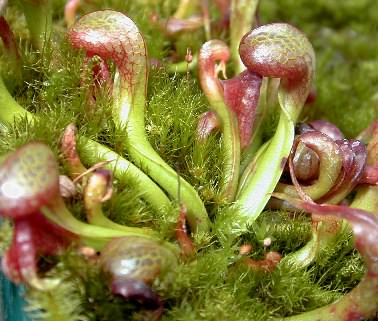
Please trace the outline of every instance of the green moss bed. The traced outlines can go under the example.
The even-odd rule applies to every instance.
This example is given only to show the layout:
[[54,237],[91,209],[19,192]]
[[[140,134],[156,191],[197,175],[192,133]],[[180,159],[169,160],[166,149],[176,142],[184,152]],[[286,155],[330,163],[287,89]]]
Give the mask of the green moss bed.
[[[156,280],[152,286],[164,301],[164,311],[160,320],[166,321],[215,320],[257,321],[276,320],[330,304],[355,287],[363,276],[365,269],[358,252],[354,249],[351,235],[342,236],[306,269],[294,268],[284,261],[271,272],[254,270],[240,263],[239,247],[243,244],[251,244],[253,248],[250,258],[261,259],[268,249],[286,255],[304,246],[311,236],[311,219],[302,212],[268,211],[263,212],[249,230],[235,241],[222,238],[216,231],[194,235],[197,252],[194,258],[180,261],[176,269],[170,272],[169,282]],[[343,1],[321,0],[262,0],[259,6],[259,20],[261,24],[273,22],[287,22],[302,30],[313,44],[317,60],[315,77],[316,99],[313,104],[305,106],[299,120],[326,119],[337,125],[348,138],[355,137],[378,117],[378,2],[374,0],[349,0]],[[160,66],[150,68],[146,116],[146,131],[151,144],[164,160],[198,191],[211,220],[232,210],[219,194],[219,183],[222,173],[222,154],[218,134],[201,145],[196,144],[194,135],[199,115],[208,109],[208,102],[200,87],[196,70],[180,73],[169,73],[170,57],[182,62],[188,47],[195,53],[206,39],[202,29],[184,34],[173,41],[149,21],[153,12],[162,17],[169,17],[177,7],[176,1],[146,1],[94,0],[82,2],[78,15],[107,7],[126,13],[139,27],[146,41],[149,57],[160,61]],[[58,160],[61,174],[68,172],[59,148],[62,134],[67,124],[74,122],[80,133],[104,144],[127,157],[127,152],[122,150],[108,106],[112,103],[105,89],[98,94],[96,108],[89,113],[85,112],[90,75],[83,75],[82,61],[84,56],[68,44],[63,14],[64,0],[53,0],[53,34],[41,50],[35,50],[31,45],[25,19],[18,1],[10,1],[4,15],[15,33],[22,57],[22,66],[14,66],[5,53],[0,56],[1,73],[8,90],[20,105],[38,116],[38,121],[32,122],[20,119],[0,132],[0,156],[30,141],[40,141],[50,146]],[[63,280],[55,290],[44,292],[26,288],[25,295],[27,315],[34,321],[103,321],[144,320],[150,318],[142,305],[112,295],[107,286],[106,277],[99,268],[72,249],[57,257],[42,258],[40,264],[50,277],[57,277]],[[130,226],[148,226],[157,231],[162,239],[175,242],[174,233],[178,209],[158,213],[140,198],[134,186],[126,181],[114,181],[113,197],[104,204],[104,211],[113,221]],[[65,203],[79,219],[85,220],[81,196],[77,196]],[[1,231],[2,249],[6,250],[11,234],[11,226],[5,222]],[[277,118],[273,114],[263,131],[268,137],[274,130]],[[268,237],[273,241],[267,250],[262,241]],[[219,32],[219,37],[228,42],[226,33]],[[14,72],[19,67],[20,73]]]

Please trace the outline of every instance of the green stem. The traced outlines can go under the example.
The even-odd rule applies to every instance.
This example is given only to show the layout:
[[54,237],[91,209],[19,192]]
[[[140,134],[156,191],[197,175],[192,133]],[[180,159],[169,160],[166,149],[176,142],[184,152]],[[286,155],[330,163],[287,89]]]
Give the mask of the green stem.
[[93,225],[100,226],[114,230],[129,231],[129,227],[119,224],[114,222],[104,215],[102,208],[102,205],[104,201],[104,198],[108,199],[111,195],[112,190],[111,181],[112,177],[111,172],[104,169],[99,169],[92,174],[89,178],[84,191],[84,201],[86,216],[88,222]]
[[169,63],[166,67],[168,73],[171,74],[179,73],[183,73],[194,70],[197,67],[198,63],[198,54],[194,54],[193,57],[192,61],[190,63],[186,61],[182,61],[177,63]]
[[[357,188],[357,193],[353,201],[353,207],[366,210],[372,213],[378,217],[378,185],[362,185]],[[368,157],[367,158],[367,166],[378,166],[378,148],[377,150],[378,142],[378,120],[375,120],[367,129],[363,134],[361,138],[364,138],[365,142],[368,143],[367,148]]]
[[[201,232],[208,231],[210,223],[203,203],[195,189],[185,180],[178,175],[160,156],[152,147],[146,136],[144,115],[145,105],[145,98],[146,84],[145,75],[137,75],[139,80],[135,82],[138,84],[135,90],[139,94],[133,96],[129,111],[127,117],[127,121],[123,116],[122,109],[113,117],[120,130],[124,130],[126,133],[125,147],[131,157],[139,168],[146,173],[166,191],[172,198],[176,198],[179,190],[182,202],[188,205],[188,221],[193,231]],[[121,88],[127,85],[120,83]]]
[[164,193],[146,174],[133,164],[115,152],[101,144],[83,136],[78,136],[78,147],[81,159],[84,163],[90,166],[94,165],[100,161],[111,161],[103,167],[110,169],[113,173],[114,177],[133,186],[139,190],[140,197],[143,199],[155,209],[161,211],[162,209],[171,207],[171,203],[169,199]]
[[240,41],[245,34],[252,29],[258,5],[260,0],[231,0],[230,32],[230,44],[231,58],[233,65],[235,74],[238,74],[245,70],[246,68],[241,59],[239,53],[239,47]]
[[114,229],[98,226],[88,224],[78,220],[69,212],[60,196],[59,199],[54,200],[49,206],[46,206],[41,209],[42,213],[50,220],[56,224],[73,233],[76,234],[84,239],[94,240],[102,241],[100,240],[108,241],[113,238],[124,236],[136,235],[158,240],[157,233],[151,230],[134,227],[127,227],[125,226],[123,230]]
[[[225,64],[228,60],[230,55],[229,50],[226,44],[219,40],[211,40],[202,45],[199,55],[199,75],[202,88],[210,104],[209,108],[217,115],[221,123],[222,131],[222,149],[224,162],[223,165],[223,176],[221,186],[221,191],[225,199],[230,202],[234,200],[238,184],[240,167],[240,136],[237,116],[235,112],[225,103],[224,90],[218,76],[218,70],[219,66],[225,69]],[[216,66],[218,61],[220,61],[220,65]]]
[[378,304],[377,296],[378,282],[378,248],[377,244],[378,232],[378,221],[376,216],[371,213],[361,210],[343,206],[324,204],[320,205],[290,198],[282,194],[276,194],[281,198],[287,200],[297,207],[320,216],[330,216],[347,220],[352,228],[355,240],[355,246],[358,250],[363,258],[367,270],[365,275],[357,286],[350,292],[331,304],[317,309],[294,316],[276,319],[282,321],[339,321],[364,320],[376,315]]
[[375,214],[378,218],[378,186],[361,186],[357,188],[357,193],[353,201],[352,206],[352,207],[365,210]]
[[[334,247],[335,243],[342,238],[347,235],[351,232],[350,228],[347,222],[344,220],[338,221],[336,220],[332,222],[324,221],[320,221],[315,225],[313,224],[312,230],[312,234],[311,239],[307,242],[305,246],[298,250],[289,254],[283,258],[282,262],[287,262],[297,268],[306,268],[318,258],[322,256],[322,254],[327,253],[327,249]],[[335,231],[332,225],[337,224],[338,227]]]
[[249,176],[244,178],[243,189],[237,195],[236,205],[239,209],[240,214],[248,217],[246,223],[250,224],[254,222],[262,211],[270,198],[272,193],[280,178],[291,149],[294,138],[294,127],[292,121],[285,112],[281,111],[279,122],[275,133],[265,150],[257,161],[254,169]]
[[172,197],[176,197],[179,193],[182,202],[188,206],[188,221],[194,232],[205,232],[209,230],[210,224],[206,210],[199,196],[193,187],[186,181],[178,176],[178,174],[162,161],[159,155],[147,143],[142,144],[140,140],[138,146],[128,145],[128,151],[137,164],[145,171],[169,193]]
[[280,319],[276,319],[276,321],[341,321],[362,320],[366,320],[366,318],[374,316],[377,310],[378,300],[372,297],[372,293],[375,293],[378,286],[378,279],[368,275],[365,275],[358,286],[352,290],[352,291],[335,302],[329,305],[307,312],[294,316],[287,317]]
[[198,6],[199,8],[199,1],[197,0],[180,0],[179,4],[173,16],[174,17],[180,19],[186,18],[195,12],[195,10]]
[[[139,167],[145,172],[156,182],[173,198],[177,198],[179,187],[180,189],[180,196],[183,203],[187,204],[188,208],[188,221],[193,231],[200,232],[208,231],[210,223],[203,203],[195,189],[184,179],[180,177],[180,184],[178,184],[179,175],[168,165],[152,147],[146,136],[145,129],[145,112],[146,82],[147,78],[145,74],[136,77],[143,77],[144,81],[136,81],[138,85],[135,90],[136,94],[133,96],[131,108],[128,115],[127,124],[125,130],[126,134],[125,146],[129,154],[136,164]],[[114,117],[117,125],[122,128],[125,123],[120,115],[119,117]]]
[[22,81],[22,68],[23,64],[20,53],[18,45],[16,38],[11,29],[8,23],[1,12],[0,14],[0,37],[3,41],[4,55],[7,61],[7,65],[5,68],[1,68],[1,72],[6,72],[8,77],[10,77],[12,82],[12,86],[19,85]]
[[0,103],[1,107],[0,118],[0,122],[8,124],[13,124],[16,118],[25,118],[29,121],[33,121],[33,115],[20,106],[16,101],[10,94],[7,89],[1,76],[0,77]]
[[[79,136],[79,148],[81,156],[86,163],[90,165],[94,165],[100,161],[106,161],[115,160],[104,167],[113,171],[115,177],[120,180],[134,185],[140,189],[141,197],[147,201],[151,206],[157,210],[162,210],[162,208],[169,208],[171,205],[170,200],[152,180],[134,165],[113,151],[97,142],[83,136]],[[0,104],[3,106],[0,112],[0,122],[4,125],[13,123],[18,118],[25,118],[29,121],[35,121],[37,117],[27,111],[17,103],[7,90],[0,75]]]
[[294,126],[310,91],[315,66],[315,57],[313,49],[307,38],[298,30],[288,24],[278,23],[262,26],[251,31],[243,37],[239,47],[240,56],[249,71],[259,74],[265,77],[280,78],[280,86],[278,90],[278,101],[281,109],[278,125],[275,133],[269,142],[269,145],[256,162],[255,169],[250,172],[254,175],[244,175],[242,190],[238,194],[235,204],[238,220],[238,232],[245,232],[248,225],[252,224],[262,212],[281,176],[294,140]]
[[52,7],[53,5],[52,0],[22,0],[21,2],[23,7],[24,13],[30,33],[31,42],[36,49],[42,50],[46,40],[50,39],[52,31],[52,18],[53,12]]
[[[126,133],[125,146],[129,154],[137,166],[141,168],[173,198],[177,198],[179,186],[179,176],[159,155],[152,147],[145,134],[145,111],[148,73],[146,48],[143,37],[134,22],[126,16],[119,12],[107,10],[90,13],[82,17],[70,30],[69,37],[73,46],[87,50],[90,54],[99,54],[103,59],[112,58],[117,68],[113,90],[114,101],[113,110],[113,118],[117,128],[122,134]],[[180,178],[180,196],[182,200],[188,207],[188,220],[193,231],[205,232],[209,230],[210,224],[205,207],[195,189],[184,179]],[[94,33],[98,36],[93,37]]]
[[231,202],[234,200],[238,183],[240,170],[240,138],[238,126],[238,121],[236,115],[224,102],[224,100],[219,100],[212,96],[211,103],[211,109],[216,112],[222,124],[222,142],[221,140],[224,161],[223,166],[222,188],[221,189],[222,194],[227,201]]
[[253,158],[248,164],[248,166],[244,169],[243,174],[240,178],[239,183],[238,190],[236,195],[236,199],[239,199],[239,195],[243,193],[244,189],[248,182],[251,176],[252,177],[253,177],[255,172],[256,172],[257,167],[255,166],[261,161],[260,159],[267,149],[270,143],[270,141],[269,141],[260,146],[260,147],[255,153],[254,157]]
[[152,238],[158,240],[157,234],[151,230],[133,227],[126,227],[121,231],[91,225],[80,221],[73,216],[68,210],[60,194],[58,165],[51,149],[42,143],[34,142],[24,145],[15,151],[8,154],[6,158],[1,165],[0,185],[2,192],[0,195],[0,211],[2,216],[9,217],[15,219],[35,213],[40,212],[57,225],[80,237],[88,238],[99,242],[113,238],[128,235],[136,235]]

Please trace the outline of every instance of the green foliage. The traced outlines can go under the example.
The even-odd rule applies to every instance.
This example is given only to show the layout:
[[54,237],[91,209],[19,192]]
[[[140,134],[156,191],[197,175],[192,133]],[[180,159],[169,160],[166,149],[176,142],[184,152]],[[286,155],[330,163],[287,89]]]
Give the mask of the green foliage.
[[254,248],[258,249],[258,248],[262,249],[263,240],[269,237],[272,241],[272,245],[269,249],[283,254],[287,254],[286,251],[294,251],[302,247],[310,239],[311,227],[310,219],[307,215],[282,211],[283,212],[274,212],[266,211],[263,216],[262,214],[251,228],[251,233],[244,236],[245,237],[244,241],[253,245]]
[[35,290],[29,290],[27,293],[27,302],[28,306],[26,310],[27,314],[31,317],[33,321],[58,321],[62,320],[71,321],[75,321],[80,320],[82,311],[81,302],[80,303],[81,298],[78,292],[75,292],[75,287],[71,280],[64,278],[58,288],[53,291],[43,292]]
[[108,278],[92,260],[80,255],[75,251],[72,250],[67,252],[59,258],[60,263],[49,273],[51,277],[57,277],[61,278],[61,283],[54,291],[43,292],[30,289],[27,294],[27,301],[28,305],[26,310],[33,320],[40,321],[54,321],[63,320],[74,321],[83,320],[90,321],[101,320],[105,321],[109,320],[125,320],[126,316],[135,311],[135,307],[131,304],[126,304],[119,298],[114,298],[111,294],[108,288]]
[[329,51],[324,53],[325,56],[321,56],[318,63],[319,67],[318,80],[320,84],[328,83],[328,86],[319,87],[318,94],[318,98],[314,107],[313,105],[315,117],[319,117],[326,118],[338,125],[339,127],[347,137],[354,137],[370,124],[373,120],[378,118],[377,89],[373,84],[377,83],[378,77],[377,61],[369,60],[350,61]]
[[353,239],[349,233],[343,233],[338,239],[333,247],[325,249],[322,255],[316,259],[316,268],[313,269],[313,278],[318,284],[330,290],[338,290],[343,292],[347,292],[357,285],[365,272],[362,264],[362,260],[357,251],[353,249]]
[[62,263],[62,269],[70,272],[70,279],[75,283],[74,291],[80,298],[80,306],[84,320],[93,321],[97,320],[108,321],[132,320],[129,316],[138,308],[132,304],[129,304],[120,298],[113,296],[108,287],[109,280],[108,276],[104,274],[96,263],[96,257],[88,259],[73,252],[65,254],[61,259]]
[[[312,24],[312,28],[318,28],[324,25],[337,29],[345,27],[349,23],[361,25],[373,26],[377,18],[377,5],[376,1],[372,0],[349,0],[341,2],[333,2],[325,0],[319,0],[314,3],[310,0],[279,0],[274,2],[266,1],[262,1],[260,7],[262,15],[263,23],[282,19],[295,25],[301,26],[301,29],[308,29]],[[313,23],[317,22],[318,26]]]
[[26,288],[26,299],[27,303],[25,309],[29,317],[34,321],[58,321],[62,320],[73,321],[83,320],[84,316],[83,303],[83,284],[78,276],[73,269],[67,269],[70,262],[74,260],[77,267],[81,269],[83,274],[85,273],[84,269],[85,265],[83,257],[80,257],[75,250],[69,249],[59,259],[59,264],[56,260],[49,258],[42,258],[40,265],[47,265],[51,267],[46,277],[58,279],[60,281],[58,286],[52,290],[46,291],[40,291],[30,288]]
[[[191,260],[182,260],[169,283],[155,282],[154,289],[164,298],[165,312],[161,320],[261,320],[295,314],[328,304],[356,285],[364,271],[361,259],[356,251],[352,250],[350,239],[342,239],[305,271],[283,264],[271,273],[252,270],[239,262],[238,245],[251,244],[253,248],[250,258],[261,259],[268,249],[277,251],[284,255],[297,250],[309,240],[311,230],[310,219],[303,214],[265,211],[236,244],[222,238],[220,226],[214,226],[213,236],[205,235],[195,236],[199,253]],[[376,30],[378,8],[376,0],[346,1],[330,1],[290,0],[268,1],[262,0],[260,16],[264,22],[281,20],[291,22],[307,33],[314,44],[317,55],[316,103],[308,107],[304,119],[323,117],[335,122],[349,138],[354,136],[374,119],[378,118],[377,90],[378,76]],[[7,17],[20,40],[22,55],[23,83],[13,86],[3,56],[0,60],[8,86],[20,104],[38,116],[38,121],[31,123],[21,121],[0,132],[0,155],[12,150],[31,140],[43,141],[51,147],[58,158],[62,174],[65,171],[58,142],[66,125],[75,121],[81,134],[101,142],[127,157],[126,152],[117,147],[122,137],[116,136],[109,109],[111,98],[104,89],[97,97],[95,109],[88,109],[87,101],[91,83],[90,68],[83,65],[83,54],[72,50],[64,38],[62,14],[55,14],[56,26],[60,31],[43,53],[34,52],[30,46],[24,22],[16,6],[7,9]],[[205,204],[211,217],[224,216],[226,222],[234,220],[233,209],[225,205],[219,196],[218,185],[222,167],[221,142],[219,135],[213,135],[205,143],[198,143],[194,135],[199,115],[208,109],[207,103],[194,75],[168,75],[164,69],[152,68],[149,77],[148,104],[146,111],[146,131],[152,145],[165,161],[196,188]],[[51,294],[29,290],[27,294],[28,305],[34,321],[77,320],[119,321],[137,319],[140,306],[112,296],[107,286],[108,281],[95,263],[71,252],[60,258],[60,263],[49,274],[62,278],[62,284]],[[145,38],[150,58],[165,59],[173,48],[178,49],[181,57],[189,46],[194,53],[204,39],[202,32],[193,33],[173,43],[149,19],[152,11],[164,19],[174,12],[177,1],[145,1],[98,0],[84,3],[80,10],[80,15],[98,8],[113,8],[127,13],[138,24]],[[163,238],[173,239],[178,209],[174,207],[166,212],[156,213],[143,201],[128,182],[115,181],[113,198],[104,205],[104,212],[113,220],[121,224],[137,226],[149,226],[160,232]],[[81,195],[67,203],[77,217],[85,219]],[[276,116],[273,112],[263,134],[269,136],[274,126]],[[5,224],[1,234],[2,241],[11,235]],[[262,241],[269,236],[273,244],[268,248],[264,247]],[[63,8],[64,1],[56,1],[55,10]]]
[[270,311],[274,311],[280,316],[294,315],[307,310],[312,310],[318,307],[331,303],[340,296],[336,293],[328,292],[311,282],[311,274],[306,271],[296,269],[291,266],[280,265],[272,274],[270,278],[266,278],[261,282],[264,283],[263,288],[268,294],[268,296],[262,296],[263,300],[270,305]]
[[10,244],[12,239],[12,231],[13,227],[10,221],[11,220],[9,220],[2,218],[0,221],[0,255],[2,256],[5,251],[6,251]]
[[150,96],[147,113],[146,131],[153,147],[169,165],[199,190],[200,194],[205,201],[214,202],[217,197],[217,183],[221,174],[221,152],[218,139],[212,136],[208,141],[201,143],[197,142],[195,135],[198,119],[201,113],[206,111],[206,102],[203,95],[194,79],[180,76],[169,77],[164,70],[153,69],[150,78]]

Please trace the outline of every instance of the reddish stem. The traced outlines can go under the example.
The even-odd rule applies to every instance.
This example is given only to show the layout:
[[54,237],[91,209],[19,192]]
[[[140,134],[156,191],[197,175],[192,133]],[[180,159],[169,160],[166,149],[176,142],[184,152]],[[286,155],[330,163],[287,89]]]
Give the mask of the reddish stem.
[[241,262],[254,270],[262,270],[268,272],[272,272],[276,267],[280,261],[282,257],[278,252],[271,251],[271,252],[266,253],[264,259],[260,260],[255,260],[251,258],[243,258]]
[[68,167],[68,170],[72,178],[75,178],[86,172],[87,169],[85,167],[81,162],[77,149],[76,144],[76,138],[77,130],[75,124],[69,124],[65,129],[61,141],[61,151]]
[[189,236],[189,234],[187,226],[187,210],[185,205],[181,203],[180,207],[180,211],[178,220],[176,226],[175,235],[176,233],[176,239],[178,242],[180,246],[182,254],[185,257],[192,257],[195,253],[196,251],[192,240]]
[[80,4],[81,0],[68,0],[66,3],[64,10],[64,15],[65,21],[68,27],[70,27],[74,24],[76,19],[76,15],[77,11],[80,6]]
[[8,23],[3,16],[0,16],[0,36],[4,44],[4,46],[10,55],[16,60],[20,61],[21,57],[15,37],[13,33],[10,28],[9,24]]

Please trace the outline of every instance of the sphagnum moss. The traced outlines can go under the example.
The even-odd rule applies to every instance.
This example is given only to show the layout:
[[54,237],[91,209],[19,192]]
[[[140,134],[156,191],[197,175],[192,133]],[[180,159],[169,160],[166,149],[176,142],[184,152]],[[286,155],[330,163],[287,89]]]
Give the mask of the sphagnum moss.
[[[182,263],[175,273],[175,280],[171,285],[157,284],[157,289],[166,299],[166,313],[161,320],[267,320],[271,317],[296,314],[327,304],[353,287],[362,275],[362,265],[358,254],[351,249],[349,240],[341,240],[333,250],[306,271],[292,269],[288,266],[280,266],[273,274],[255,273],[242,266],[234,265],[239,258],[237,247],[213,238],[200,252],[195,262]],[[274,3],[262,0],[261,15],[263,22],[280,21],[290,22],[306,32],[314,45],[318,61],[316,83],[318,100],[308,111],[308,117],[325,117],[334,122],[351,138],[378,116],[376,96],[377,68],[376,26],[378,7],[375,0],[334,4],[328,1],[297,1],[281,0]],[[19,122],[0,134],[1,155],[31,140],[42,140],[52,147],[55,154],[59,155],[58,140],[66,124],[77,120],[82,126],[81,131],[91,137],[101,139],[103,143],[113,146],[114,139],[111,124],[105,119],[108,115],[106,110],[100,106],[95,117],[89,118],[83,113],[84,89],[78,89],[82,59],[68,48],[63,39],[59,39],[42,58],[27,46],[27,37],[22,20],[18,21],[17,8],[10,7],[7,14],[21,37],[24,71],[27,82],[13,93],[19,103],[40,117],[36,123]],[[194,85],[194,76],[190,75],[188,81],[177,75],[169,78],[164,71],[154,70],[150,76],[150,85],[146,119],[148,136],[152,144],[167,162],[196,187],[211,212],[220,212],[216,199],[217,187],[213,168],[221,169],[220,150],[216,140],[203,147],[196,145],[191,134],[195,127],[195,119],[207,106],[203,96]],[[103,284],[92,280],[101,275],[89,262],[82,259],[72,259],[68,253],[52,273],[67,273],[68,280],[65,287],[57,288],[55,295],[29,292],[28,299],[29,310],[38,311],[45,309],[51,313],[34,313],[34,320],[54,321],[64,316],[65,320],[131,320],[135,307],[112,297]],[[309,223],[302,219],[282,220],[265,213],[243,239],[256,247],[256,257],[264,253],[261,238],[272,237],[274,249],[286,253],[296,250],[309,239]],[[82,5],[81,12],[88,12],[98,5],[124,11],[136,20],[145,36],[150,56],[162,59],[170,49],[169,43],[150,22],[148,13],[141,14],[144,3],[111,0]],[[140,204],[132,210],[136,213],[143,211],[150,221],[148,207],[131,196],[125,205],[122,193],[108,207],[114,210],[115,217],[135,204]],[[166,1],[162,7],[150,1],[150,6],[163,16],[167,16],[174,11],[175,1]],[[203,35],[196,34],[178,43],[179,48],[193,47],[191,40]],[[72,206],[79,214],[81,209],[74,200]],[[199,168],[204,172],[200,175],[194,175]],[[204,190],[214,192],[210,196]],[[179,121],[186,116],[187,122]]]

